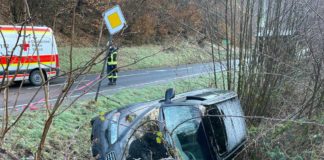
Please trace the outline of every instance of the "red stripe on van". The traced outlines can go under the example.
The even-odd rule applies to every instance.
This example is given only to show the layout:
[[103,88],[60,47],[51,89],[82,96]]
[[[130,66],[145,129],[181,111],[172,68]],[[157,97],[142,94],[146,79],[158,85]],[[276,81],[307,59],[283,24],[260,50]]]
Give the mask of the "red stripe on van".
[[[17,74],[16,77],[18,78],[23,77],[27,77],[28,79],[29,74]],[[7,78],[12,78],[15,76],[13,75],[7,75],[6,78],[9,77]],[[1,80],[3,77],[3,75],[1,75],[0,78]]]
[[[29,74],[27,73],[25,74],[16,74],[16,78],[27,77],[28,80]],[[56,72],[57,71],[50,71],[52,72],[48,72],[46,73],[50,75],[54,74],[55,76]],[[7,78],[12,78],[15,76],[13,75],[7,75],[6,78],[9,77]],[[0,79],[3,79],[3,75],[0,75]]]
[[[12,56],[11,59],[10,64],[15,63],[29,63],[38,62],[38,56],[36,55],[34,56],[21,56],[23,57],[16,56]],[[40,60],[40,62],[51,62],[55,61],[55,60],[57,56],[57,54],[52,54],[54,55],[41,55],[39,56]],[[9,61],[10,56],[0,56],[0,64],[6,64],[8,58]]]
[[50,71],[52,72],[47,72],[47,74],[56,74],[56,71]]
[[59,57],[59,55],[57,54],[55,55],[56,61],[55,59],[56,63],[56,68],[60,68]]

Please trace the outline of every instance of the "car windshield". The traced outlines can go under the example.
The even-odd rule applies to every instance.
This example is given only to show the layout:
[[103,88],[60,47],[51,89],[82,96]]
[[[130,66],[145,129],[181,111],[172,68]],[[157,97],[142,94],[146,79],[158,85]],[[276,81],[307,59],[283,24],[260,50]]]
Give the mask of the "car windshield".
[[208,144],[202,123],[201,114],[200,110],[193,106],[170,106],[163,109],[166,127],[169,132],[173,132],[171,134],[172,142],[178,152],[181,159],[186,160],[195,160],[212,159],[211,154],[209,149]]

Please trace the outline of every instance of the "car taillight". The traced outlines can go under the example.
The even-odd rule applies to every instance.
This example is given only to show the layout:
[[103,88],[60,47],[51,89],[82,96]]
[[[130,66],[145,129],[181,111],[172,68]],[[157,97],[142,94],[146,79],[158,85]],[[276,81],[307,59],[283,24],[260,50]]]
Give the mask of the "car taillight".
[[110,128],[109,130],[110,132],[110,143],[112,144],[116,142],[118,138],[118,123],[120,115],[120,114],[121,113],[117,112],[112,116]]
[[60,68],[59,59],[59,55],[57,53],[55,56],[56,68]]

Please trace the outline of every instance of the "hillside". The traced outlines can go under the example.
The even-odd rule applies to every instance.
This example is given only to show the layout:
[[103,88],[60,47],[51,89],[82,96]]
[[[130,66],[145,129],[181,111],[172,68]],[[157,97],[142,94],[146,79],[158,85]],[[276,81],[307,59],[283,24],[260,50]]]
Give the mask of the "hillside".
[[[324,0],[301,1],[291,0],[276,1],[272,0],[253,1],[219,0],[212,1],[208,0],[0,0],[0,24],[20,25],[25,24],[45,25],[53,28],[58,44],[59,59],[54,51],[46,52],[35,45],[33,40],[29,43],[16,41],[16,49],[21,49],[19,55],[5,44],[1,44],[0,75],[0,125],[0,159],[90,159],[112,157],[114,153],[126,157],[135,138],[142,140],[141,135],[152,134],[157,135],[150,142],[162,143],[168,142],[170,157],[188,159],[213,159],[204,155],[216,152],[214,159],[225,159],[233,155],[233,159],[300,160],[324,159],[324,17]],[[102,13],[116,4],[120,4],[129,26],[114,36],[114,45],[118,46],[117,69],[111,70],[116,64],[105,63],[107,50],[102,50],[108,36],[107,29],[104,30],[100,47],[96,47],[102,24]],[[236,115],[237,109],[232,108],[237,96],[229,93],[231,104],[227,105],[220,104],[224,97],[211,101],[207,97],[191,96],[183,99],[190,100],[190,104],[181,104],[179,99],[160,101],[166,104],[149,107],[146,102],[165,98],[164,93],[169,88],[176,88],[176,94],[203,88],[214,88],[236,92],[245,115]],[[240,140],[245,145],[231,145],[231,139],[238,138],[234,133],[242,133],[247,130],[247,136]],[[157,152],[138,145],[148,153],[138,158],[147,159]],[[108,85],[110,77],[116,79],[116,71],[119,72],[117,84]],[[182,109],[167,116],[165,114],[169,108]],[[60,75],[50,78],[54,69],[60,69]],[[168,123],[165,117],[169,117],[175,127],[168,129]],[[34,86],[26,80],[38,80],[40,86]],[[98,145],[105,149],[99,155],[95,151]],[[100,74],[106,64],[109,64],[108,73]],[[103,123],[89,123],[94,116]],[[244,119],[246,124],[234,122],[230,119]],[[148,112],[161,116],[152,119]],[[35,48],[32,56],[30,49],[25,52],[28,47]],[[182,122],[171,120],[183,117]],[[114,54],[108,54],[109,59],[114,59]],[[193,116],[183,116],[184,111]],[[72,34],[74,46],[70,46]],[[130,108],[134,102],[137,108]],[[149,111],[150,107],[159,111]],[[238,129],[247,126],[245,131]],[[32,36],[28,34],[20,37]]]
[[[128,1],[123,1],[117,0],[113,1],[103,0],[79,0],[75,1],[57,0],[29,0],[29,6],[35,25],[45,25],[53,28],[60,44],[63,45],[68,41],[71,34],[72,21],[73,17],[73,10],[76,9],[76,22],[75,29],[79,45],[92,45],[97,42],[101,25],[101,14],[107,9],[117,4],[121,6],[128,23],[128,28],[117,36],[117,41],[126,44],[160,43],[174,37],[179,36],[182,38],[187,38],[195,35],[184,27],[188,27],[195,28],[195,30],[202,31],[201,22],[201,14],[196,4],[190,1],[183,1],[181,2],[168,0],[166,1],[153,0],[149,1],[142,0]],[[0,24],[21,24],[25,21],[25,17],[23,15],[25,9],[21,0],[2,0],[0,14]],[[183,26],[175,20],[182,20],[187,26]],[[103,37],[108,37],[105,29]]]

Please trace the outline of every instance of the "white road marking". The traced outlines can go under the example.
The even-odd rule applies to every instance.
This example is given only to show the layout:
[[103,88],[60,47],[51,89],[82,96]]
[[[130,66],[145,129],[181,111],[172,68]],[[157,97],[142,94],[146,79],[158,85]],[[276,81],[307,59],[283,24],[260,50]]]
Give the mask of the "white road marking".
[[[138,84],[127,86],[125,86],[117,88],[111,88],[104,90],[100,91],[99,93],[109,92],[114,91],[116,91],[127,88],[133,88],[141,86],[149,85],[159,83],[168,82],[174,80],[187,78],[210,73],[211,72],[202,72],[200,73],[178,77],[173,78],[164,80],[159,80],[151,82],[144,83]],[[84,95],[80,94],[67,97],[69,99],[75,98],[81,96],[87,96],[92,95],[97,93],[95,92],[89,92],[85,94]],[[18,105],[14,108],[24,107],[23,106],[29,105],[27,104],[20,104],[22,105]],[[49,102],[55,101],[58,99],[50,99]],[[41,103],[35,104],[36,105],[42,104],[45,102],[39,102]],[[10,109],[12,109],[13,107],[12,105],[11,107],[7,107]],[[2,109],[0,109],[0,110],[4,110]]]
[[154,71],[150,71],[153,72],[164,72],[168,70],[152,70]]
[[[151,82],[138,84],[127,86],[116,88],[109,88],[105,90],[100,91],[100,93],[102,93],[110,91],[116,91],[131,87],[132,88],[153,84],[167,82],[174,80],[187,78],[210,73],[212,71],[206,71],[208,72],[203,72],[195,74],[182,76],[177,77],[169,79],[163,80],[159,80]],[[146,75],[152,72],[161,72],[170,71],[168,70],[154,70],[150,71],[145,71],[142,73],[132,74],[122,75],[118,77],[126,77],[142,75]],[[179,68],[171,69],[171,71],[188,70],[193,68],[195,67],[185,67],[183,68]],[[96,92],[89,92],[85,94],[82,96],[93,95],[91,94],[96,94]],[[69,99],[81,96],[80,94],[78,95],[69,96],[68,99]],[[14,108],[16,108],[22,107],[27,105],[29,104],[20,104],[22,105],[18,105]],[[51,86],[56,86],[65,84],[66,83],[62,83],[58,84],[50,85]],[[40,103],[34,102],[34,104],[36,103],[36,105],[42,104],[45,102],[40,102]],[[58,99],[50,99],[49,102],[55,101]],[[82,80],[81,82],[92,81],[90,80]],[[31,88],[26,88],[28,89],[37,88],[39,87],[29,87]],[[11,107],[7,107],[12,110],[13,106],[12,105]],[[220,72],[221,70],[219,69],[215,72]],[[76,81],[77,83],[80,81]],[[0,110],[4,110],[2,109],[0,109]],[[96,75],[98,74],[93,74]],[[62,78],[64,78],[63,76]]]
[[[132,74],[121,75],[118,77],[127,77],[136,76],[143,75],[147,75],[153,72],[167,72],[168,70],[161,69],[163,70],[158,70],[146,71],[142,73]],[[187,67],[183,68],[176,68],[171,70],[171,71],[175,71],[186,70],[193,68],[194,67]],[[50,87],[55,86],[61,86],[67,83],[57,83],[59,84],[54,84],[50,85]],[[75,83],[87,82],[91,80],[82,80],[81,82],[79,81],[75,81]],[[30,90],[33,89],[37,89],[40,87],[27,87],[29,88],[25,88]],[[66,78],[64,77],[58,77],[61,79]]]
[[128,77],[132,76],[145,75],[150,74],[147,72],[145,73],[131,74],[125,75],[121,75],[118,77]]
[[173,71],[186,70],[192,69],[194,67],[187,67],[185,68],[180,68],[172,69]]
[[[50,85],[50,87],[59,86],[67,84],[65,83],[57,83],[59,84],[54,84]],[[77,81],[73,82],[76,83],[87,82],[91,80],[83,80],[81,81]],[[29,88],[25,88],[28,89],[37,89],[40,87],[27,87]]]

